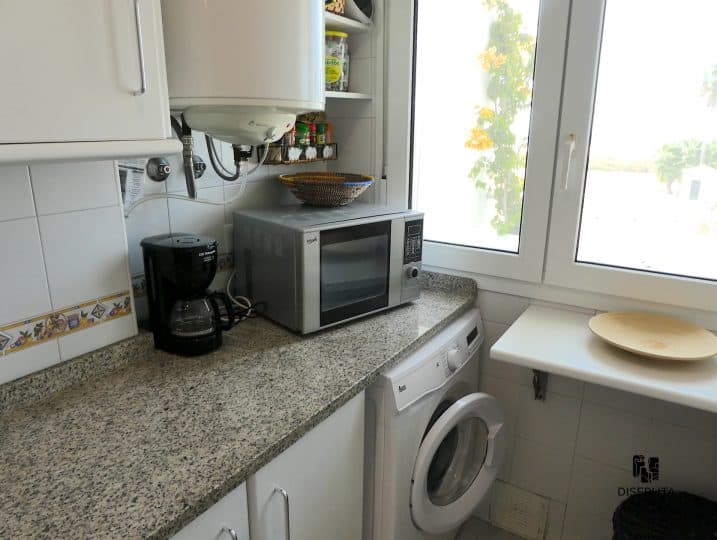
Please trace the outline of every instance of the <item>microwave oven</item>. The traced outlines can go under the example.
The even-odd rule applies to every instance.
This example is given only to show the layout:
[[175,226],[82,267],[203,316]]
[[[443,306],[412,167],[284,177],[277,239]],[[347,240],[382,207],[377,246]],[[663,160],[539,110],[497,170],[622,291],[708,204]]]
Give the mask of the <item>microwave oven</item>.
[[418,277],[421,269],[423,229],[423,213],[407,210],[395,210],[376,205],[355,203],[350,206],[335,208],[319,208],[296,205],[236,211],[233,217],[234,228],[235,292],[258,302],[264,302],[264,315],[287,328],[305,334],[415,300],[419,297]]

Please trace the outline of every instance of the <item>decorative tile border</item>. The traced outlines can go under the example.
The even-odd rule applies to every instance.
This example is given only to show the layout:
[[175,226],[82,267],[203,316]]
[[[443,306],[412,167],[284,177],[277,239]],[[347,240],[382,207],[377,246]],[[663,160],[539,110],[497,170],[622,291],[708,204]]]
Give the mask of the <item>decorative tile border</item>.
[[124,291],[74,306],[36,316],[30,319],[13,323],[0,328],[0,357],[5,356],[59,337],[89,328],[128,315],[132,313],[132,305],[129,291]]
[[[142,297],[146,295],[146,280],[144,274],[138,274],[131,277],[132,283],[132,290],[134,298]],[[217,266],[217,273],[226,272],[231,270],[234,268],[233,253],[229,252],[230,253],[221,253],[218,255]]]

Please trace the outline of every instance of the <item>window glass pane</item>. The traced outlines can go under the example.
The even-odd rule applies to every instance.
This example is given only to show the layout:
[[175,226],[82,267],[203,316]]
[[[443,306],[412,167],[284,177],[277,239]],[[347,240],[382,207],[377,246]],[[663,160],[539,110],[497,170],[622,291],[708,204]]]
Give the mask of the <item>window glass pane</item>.
[[420,0],[417,9],[416,65],[413,146],[413,179],[412,206],[426,212],[424,239],[513,252],[518,252],[533,81],[533,73],[539,6],[539,0],[457,0],[451,3]]
[[717,4],[714,0],[685,0],[681,2],[646,0],[608,0],[607,4],[577,257],[580,261],[717,280],[717,114],[717,42],[714,38]]

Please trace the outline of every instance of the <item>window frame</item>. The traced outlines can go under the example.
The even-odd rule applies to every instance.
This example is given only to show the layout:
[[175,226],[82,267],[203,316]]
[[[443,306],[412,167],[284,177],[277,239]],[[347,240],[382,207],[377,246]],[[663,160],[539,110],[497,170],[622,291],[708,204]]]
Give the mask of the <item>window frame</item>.
[[[570,0],[541,0],[537,34],[529,140],[518,253],[507,252],[478,247],[470,247],[434,241],[424,241],[423,263],[432,266],[505,277],[536,283],[541,282],[547,236],[555,152],[561,100],[555,98],[561,93]],[[402,33],[411,43],[410,80],[405,80],[405,71],[395,78],[391,65],[398,65],[397,53],[388,50],[388,63],[391,77],[387,77],[388,141],[401,140],[400,127],[409,125],[403,137],[410,144],[404,161],[398,156],[401,152],[400,143],[389,144],[387,155],[391,177],[408,178],[409,182],[405,189],[405,197],[410,198],[412,187],[413,129],[415,50],[418,37],[415,33],[417,26],[418,0],[397,0],[389,4],[403,4],[404,8],[389,6],[394,10],[406,14],[405,4],[411,3],[411,36],[405,34],[406,26],[391,20],[389,34],[391,43],[399,40]],[[410,103],[410,114],[390,108],[402,103]]]
[[[549,230],[544,282],[551,285],[617,296],[713,311],[717,306],[717,283],[708,280],[577,261],[577,251],[597,85],[601,44],[607,0],[573,0],[563,90],[559,141],[553,190],[551,218]],[[569,160],[571,136],[575,136],[575,150]]]

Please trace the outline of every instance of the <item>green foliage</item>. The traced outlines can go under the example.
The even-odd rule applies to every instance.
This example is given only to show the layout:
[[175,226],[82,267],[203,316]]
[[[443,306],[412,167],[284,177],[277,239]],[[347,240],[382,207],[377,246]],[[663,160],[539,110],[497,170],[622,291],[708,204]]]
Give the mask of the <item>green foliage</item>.
[[655,163],[657,176],[660,181],[669,185],[673,182],[681,179],[684,170],[688,168],[700,165],[704,145],[704,164],[717,169],[717,141],[712,141],[708,143],[703,143],[697,140],[686,140],[681,142],[666,144],[661,147],[658,152],[658,156]]
[[499,235],[518,232],[520,224],[524,178],[523,173],[527,152],[527,139],[518,141],[512,130],[512,126],[518,113],[530,107],[532,92],[532,78],[534,62],[535,38],[520,31],[522,24],[522,16],[511,8],[506,0],[483,0],[484,5],[495,14],[495,19],[490,27],[487,48],[479,57],[482,67],[488,73],[487,96],[490,101],[486,105],[476,107],[476,123],[465,146],[481,153],[469,174],[479,188],[484,189],[496,202],[496,215],[491,223]]

